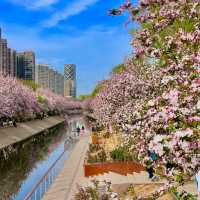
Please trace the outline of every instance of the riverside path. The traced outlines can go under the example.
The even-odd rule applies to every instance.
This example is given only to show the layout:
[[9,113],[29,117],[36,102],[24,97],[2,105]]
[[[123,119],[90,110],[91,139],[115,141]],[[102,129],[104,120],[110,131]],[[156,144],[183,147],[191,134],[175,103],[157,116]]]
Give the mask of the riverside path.
[[76,180],[76,177],[82,168],[80,168],[84,160],[85,154],[87,150],[89,141],[89,136],[81,136],[79,141],[74,148],[69,158],[65,163],[63,169],[57,177],[54,182],[50,187],[48,191],[45,194],[42,200],[67,200],[71,199],[70,197],[71,191]]

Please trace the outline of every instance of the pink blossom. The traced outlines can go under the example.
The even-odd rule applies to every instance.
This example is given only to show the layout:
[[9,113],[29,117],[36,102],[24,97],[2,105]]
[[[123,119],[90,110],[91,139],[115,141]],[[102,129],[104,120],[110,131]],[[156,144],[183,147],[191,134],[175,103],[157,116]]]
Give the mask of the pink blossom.
[[174,90],[170,90],[169,93],[164,93],[163,96],[164,99],[169,100],[169,103],[172,105],[177,105],[178,101],[178,98],[180,93],[177,89],[172,89]]
[[199,116],[195,116],[193,117],[189,117],[188,120],[189,123],[196,122],[200,122],[200,117]]

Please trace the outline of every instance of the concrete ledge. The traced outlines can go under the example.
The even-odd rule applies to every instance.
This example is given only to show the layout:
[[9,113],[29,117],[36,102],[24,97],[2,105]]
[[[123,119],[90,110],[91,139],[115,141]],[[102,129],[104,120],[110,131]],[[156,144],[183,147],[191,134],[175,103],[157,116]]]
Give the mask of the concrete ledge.
[[51,128],[63,122],[64,122],[65,119],[62,117],[58,116],[54,116],[41,120],[36,120],[17,124],[17,127],[13,127],[3,128],[0,129],[0,149],[4,148],[8,146],[27,139],[42,132],[47,129]]

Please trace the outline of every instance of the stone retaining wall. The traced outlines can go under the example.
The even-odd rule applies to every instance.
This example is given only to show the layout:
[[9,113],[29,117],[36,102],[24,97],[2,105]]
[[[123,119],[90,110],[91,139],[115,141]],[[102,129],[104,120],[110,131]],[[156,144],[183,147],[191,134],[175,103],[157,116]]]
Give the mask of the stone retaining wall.
[[13,127],[3,128],[0,129],[0,149],[2,149],[9,146],[27,139],[44,131],[64,122],[66,120],[62,117],[58,116],[52,116],[54,117],[49,117],[42,120],[36,120],[17,124],[17,127]]

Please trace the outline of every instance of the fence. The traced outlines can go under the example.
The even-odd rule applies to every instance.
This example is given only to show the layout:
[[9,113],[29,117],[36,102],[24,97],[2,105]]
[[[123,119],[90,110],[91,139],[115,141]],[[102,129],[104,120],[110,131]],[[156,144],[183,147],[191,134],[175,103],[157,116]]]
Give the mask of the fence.
[[[66,153],[68,149],[69,148],[65,148],[64,152],[59,156],[57,160],[53,163],[49,169],[45,174],[35,186],[32,190],[24,199],[25,200],[41,200],[44,195],[51,185],[63,167],[64,165],[65,160],[67,159],[67,155]],[[70,144],[70,141],[66,142],[69,144]],[[73,144],[72,141],[71,144]]]

